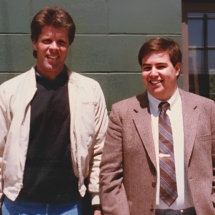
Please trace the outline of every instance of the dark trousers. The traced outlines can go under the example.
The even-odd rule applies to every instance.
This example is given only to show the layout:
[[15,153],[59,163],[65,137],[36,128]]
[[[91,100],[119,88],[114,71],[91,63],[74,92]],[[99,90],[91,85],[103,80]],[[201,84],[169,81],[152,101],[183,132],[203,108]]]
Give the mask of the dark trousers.
[[91,196],[89,192],[87,191],[85,195],[82,199],[82,207],[83,215],[93,215],[93,211],[94,213],[91,203]]
[[187,208],[189,209],[181,210],[168,210],[170,209],[166,210],[163,210],[157,209],[155,214],[158,215],[196,215],[195,209],[193,208]]

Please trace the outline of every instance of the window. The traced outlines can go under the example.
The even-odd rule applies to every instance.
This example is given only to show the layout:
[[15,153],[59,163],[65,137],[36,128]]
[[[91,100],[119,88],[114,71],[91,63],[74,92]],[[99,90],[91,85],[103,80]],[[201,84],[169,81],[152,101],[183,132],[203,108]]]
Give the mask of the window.
[[183,77],[184,89],[189,91],[215,100],[215,3],[190,3],[184,2],[182,5],[182,10],[183,14],[182,19],[182,29],[183,51]]

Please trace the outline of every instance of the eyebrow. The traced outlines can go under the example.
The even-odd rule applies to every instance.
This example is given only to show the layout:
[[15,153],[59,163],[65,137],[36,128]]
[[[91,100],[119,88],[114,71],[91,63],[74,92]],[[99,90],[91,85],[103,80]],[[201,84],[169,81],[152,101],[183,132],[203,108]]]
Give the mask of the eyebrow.
[[142,68],[144,66],[151,66],[151,64],[142,64]]
[[[157,62],[159,63],[155,63],[155,65],[164,65],[165,64],[166,65],[168,63],[164,62]],[[142,64],[142,68],[144,66],[151,66],[151,64]]]

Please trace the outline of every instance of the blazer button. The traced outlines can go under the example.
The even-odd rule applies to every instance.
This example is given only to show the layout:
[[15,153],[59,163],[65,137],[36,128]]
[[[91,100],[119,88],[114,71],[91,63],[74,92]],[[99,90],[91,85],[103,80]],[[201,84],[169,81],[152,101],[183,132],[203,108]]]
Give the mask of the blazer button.
[[151,205],[150,210],[152,213],[154,210],[154,209],[153,205]]
[[156,182],[154,181],[152,181],[152,187],[156,187]]

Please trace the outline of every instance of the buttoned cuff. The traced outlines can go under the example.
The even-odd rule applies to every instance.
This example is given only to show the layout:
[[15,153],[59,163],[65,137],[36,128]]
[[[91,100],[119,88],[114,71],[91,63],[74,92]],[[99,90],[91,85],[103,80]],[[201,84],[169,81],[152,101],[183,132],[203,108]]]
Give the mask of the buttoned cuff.
[[100,200],[99,193],[91,193],[92,203],[92,205],[100,205]]

